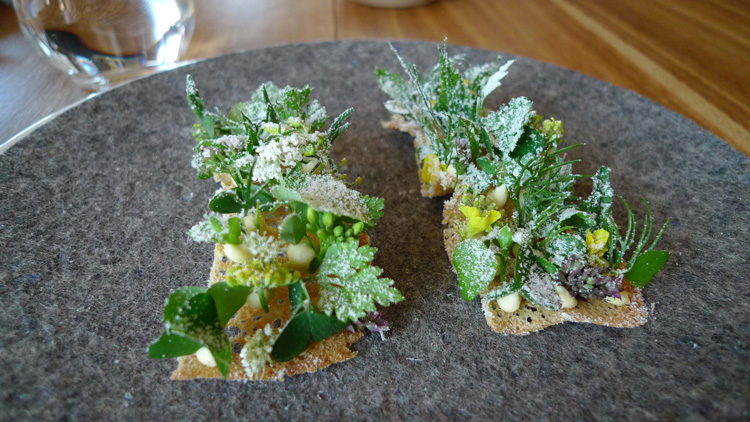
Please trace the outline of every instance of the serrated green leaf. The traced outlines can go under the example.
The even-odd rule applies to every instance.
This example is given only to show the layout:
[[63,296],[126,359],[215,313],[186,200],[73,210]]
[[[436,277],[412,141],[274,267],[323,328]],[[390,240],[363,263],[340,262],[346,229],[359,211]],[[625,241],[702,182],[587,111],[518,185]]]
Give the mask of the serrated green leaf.
[[304,221],[296,214],[291,214],[284,219],[280,232],[280,237],[284,240],[292,244],[298,244],[304,237],[306,233],[306,227]]
[[316,278],[320,285],[320,299],[318,303],[319,308],[327,315],[335,314],[339,320],[344,321],[359,319],[376,310],[376,304],[387,305],[403,300],[403,296],[393,286],[393,280],[386,278],[379,278],[383,270],[370,264],[377,249],[367,245],[359,247],[357,239],[346,242],[340,242],[332,244],[327,251],[318,271]]
[[326,143],[330,145],[339,136],[349,128],[350,123],[344,123],[345,121],[354,110],[353,108],[349,108],[335,118],[330,128],[327,133],[326,138]]
[[384,208],[384,203],[385,199],[378,197],[364,196],[363,199],[373,221],[381,218],[384,214],[383,210]]
[[614,193],[610,184],[610,169],[606,167],[601,167],[592,179],[593,183],[592,191],[588,199],[581,204],[581,209],[590,213],[596,216],[597,225],[603,226],[610,218],[610,211]]
[[637,257],[635,262],[631,269],[625,274],[625,278],[634,286],[638,288],[643,288],[656,274],[666,263],[671,254],[667,251],[652,250],[642,254]]
[[481,90],[481,99],[483,103],[486,98],[496,89],[501,86],[501,81],[506,75],[507,77],[509,67],[513,64],[515,60],[510,60],[502,66],[493,74],[487,78]]
[[465,300],[470,301],[474,299],[481,291],[485,289],[494,278],[496,273],[498,264],[495,258],[495,254],[484,245],[484,243],[476,239],[467,239],[458,244],[454,252],[453,259],[453,263],[457,273],[462,295]]
[[511,100],[508,105],[504,106],[499,110],[490,114],[486,117],[482,119],[482,124],[494,139],[492,140],[493,146],[503,154],[509,154],[516,149],[516,146],[523,133],[524,128],[529,121],[532,115],[532,102],[522,96]]
[[235,314],[246,302],[248,296],[252,291],[250,287],[239,285],[233,287],[224,282],[214,284],[208,289],[208,293],[213,299],[216,306],[218,318],[221,325],[225,327],[228,322]]

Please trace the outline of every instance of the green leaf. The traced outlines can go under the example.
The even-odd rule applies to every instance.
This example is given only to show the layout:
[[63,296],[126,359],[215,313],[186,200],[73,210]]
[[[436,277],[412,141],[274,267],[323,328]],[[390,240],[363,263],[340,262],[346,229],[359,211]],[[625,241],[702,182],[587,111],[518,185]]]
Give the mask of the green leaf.
[[495,254],[484,245],[484,243],[476,239],[467,239],[458,244],[454,252],[453,259],[453,263],[457,273],[462,295],[465,300],[470,301],[474,299],[481,291],[485,289],[494,278],[496,273],[498,264],[495,258]]
[[471,154],[472,160],[476,159],[479,155],[481,151],[481,136],[482,136],[480,128],[472,121],[461,116],[459,116],[458,127],[460,135],[464,137],[468,140]]
[[507,251],[512,244],[512,233],[508,225],[506,225],[501,229],[497,240],[501,249]]
[[335,314],[339,320],[344,321],[359,319],[376,310],[376,303],[386,306],[403,300],[403,296],[393,286],[393,280],[386,278],[379,278],[383,270],[370,264],[377,249],[368,245],[358,246],[358,240],[352,240],[332,244],[328,249],[318,271],[316,278],[320,285],[320,299],[318,303],[319,308],[327,315]]
[[488,77],[481,89],[481,98],[482,102],[496,89],[501,86],[501,81],[508,73],[508,68],[513,64],[515,60],[510,60],[499,68],[495,73]]
[[610,169],[606,167],[601,167],[592,179],[593,183],[593,189],[588,199],[581,204],[581,209],[595,215],[598,225],[603,226],[611,218],[610,211],[614,193],[610,183],[609,174],[610,176]]
[[488,158],[482,157],[476,160],[477,166],[489,175],[494,177],[497,172],[497,165],[493,164]]
[[178,332],[166,333],[165,331],[158,340],[150,345],[149,350],[149,357],[156,359],[160,359],[171,358],[193,354],[202,347],[202,343],[190,337]]
[[209,201],[209,209],[215,212],[224,214],[239,213],[242,209],[242,202],[238,195],[237,196],[236,188],[231,189],[219,192]]
[[338,333],[346,328],[349,324],[349,322],[345,322],[340,320],[334,316],[329,316],[311,310],[307,312],[308,316],[311,336],[314,341],[320,341]]
[[262,87],[264,101],[265,101],[267,106],[266,113],[266,120],[275,123],[279,123],[279,117],[271,100],[269,97],[266,86],[264,84]]
[[294,88],[288,87],[280,90],[277,102],[281,103],[286,110],[283,117],[285,119],[292,116],[301,116],[303,108],[310,102],[310,94],[313,89],[306,85],[302,88]]
[[250,287],[240,285],[232,287],[223,282],[213,284],[208,290],[208,293],[213,299],[216,306],[218,317],[221,325],[225,326],[234,315],[246,302],[248,296],[252,291]]
[[241,225],[241,219],[237,217],[233,217],[228,220],[228,224],[229,232],[225,237],[225,243],[235,244],[241,244],[242,242],[240,236],[242,234]]
[[304,202],[304,201],[300,194],[294,190],[285,187],[279,186],[274,186],[271,190],[271,194],[278,200],[284,201],[299,202]]
[[200,119],[204,116],[205,112],[205,106],[203,101],[195,84],[194,80],[191,75],[187,75],[186,80],[186,92],[189,106],[196,116]]
[[546,271],[550,274],[557,274],[558,270],[558,268],[544,257],[539,256],[535,256],[537,260],[541,265],[544,269]]
[[350,123],[343,123],[354,110],[353,108],[349,108],[335,118],[330,128],[327,133],[326,138],[326,143],[329,145],[339,136],[349,128]]
[[567,257],[575,255],[580,257],[588,254],[585,242],[580,236],[562,233],[558,235],[551,241],[545,244],[545,250],[550,255],[562,257]]
[[381,218],[384,214],[383,210],[384,208],[384,198],[367,196],[363,197],[364,202],[370,213],[371,217],[373,221]]
[[279,336],[274,344],[271,354],[272,358],[278,362],[285,362],[290,360],[303,353],[308,348],[312,341],[312,336],[310,332],[310,324],[308,316],[305,311],[295,316],[287,325]]
[[644,287],[666,263],[670,257],[670,253],[667,251],[652,250],[639,255],[636,259],[635,263],[627,273],[625,273],[625,278],[634,286],[638,288]]
[[489,300],[494,300],[505,296],[509,294],[514,293],[520,290],[523,286],[523,282],[514,280],[513,282],[505,282],[498,287],[487,293],[484,297],[484,299]]
[[270,204],[274,202],[274,198],[268,191],[264,190],[261,186],[255,185],[250,185],[250,191],[247,197],[248,202],[247,207],[251,208],[255,207],[258,201],[261,205]]
[[280,237],[284,240],[292,244],[298,244],[304,237],[306,233],[306,227],[304,221],[296,214],[291,214],[284,219],[280,232]]
[[516,145],[523,134],[524,128],[533,114],[532,109],[533,103],[524,97],[519,97],[511,100],[508,105],[504,106],[499,110],[490,114],[486,117],[482,119],[482,124],[494,139],[492,140],[493,146],[503,154],[509,154],[516,149]]
[[515,149],[510,154],[510,158],[518,159],[527,155],[530,155],[535,157],[541,154],[544,143],[544,139],[541,133],[536,128],[529,126],[523,128],[523,133],[518,141]]
[[327,338],[345,329],[350,324],[347,322],[343,322],[332,316],[328,316],[308,309],[295,316],[286,326],[274,344],[271,355],[275,361],[282,362],[286,362],[296,357],[305,352],[313,341],[319,341]]
[[222,375],[226,377],[231,366],[232,360],[229,340],[224,332],[224,326],[220,320],[216,305],[212,296],[208,293],[206,288],[193,286],[179,289],[172,293],[165,304],[163,317],[166,335],[161,338],[151,345],[149,354],[158,358],[180,356],[193,353],[201,347],[207,347],[211,352]]
[[290,308],[293,313],[302,305],[305,298],[303,286],[300,284],[303,282],[296,282],[298,283],[291,284],[287,286],[289,293]]
[[215,128],[215,122],[213,116],[209,114],[204,115],[204,116],[199,118],[200,122],[202,126],[206,131],[210,139],[216,137]]

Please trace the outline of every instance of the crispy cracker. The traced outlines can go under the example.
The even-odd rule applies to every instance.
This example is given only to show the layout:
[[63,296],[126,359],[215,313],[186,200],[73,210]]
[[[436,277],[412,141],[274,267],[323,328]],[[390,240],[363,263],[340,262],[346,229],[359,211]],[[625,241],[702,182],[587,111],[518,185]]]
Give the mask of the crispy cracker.
[[[271,302],[275,302],[267,314],[261,309],[255,309],[245,306],[228,322],[227,327],[238,327],[240,335],[231,340],[233,347],[233,364],[226,379],[231,380],[281,380],[285,377],[307,372],[314,372],[333,364],[351,359],[358,354],[349,347],[362,337],[364,333],[345,330],[324,340],[315,342],[301,355],[287,362],[275,362],[266,366],[263,371],[251,378],[242,367],[239,355],[236,351],[245,343],[244,336],[249,335],[269,324],[277,328],[283,326],[290,317],[290,310],[288,305],[288,290],[284,288],[276,288]],[[223,378],[217,367],[211,368],[202,364],[192,355],[178,357],[179,367],[170,375],[173,380],[185,380],[203,378],[215,379]],[[214,263],[219,262],[225,272],[228,265],[223,259],[223,254],[218,250],[221,245],[217,245]],[[310,288],[311,297],[317,296],[317,289]],[[217,270],[218,274],[223,270]]]
[[[418,153],[414,153],[418,168],[418,173],[421,186],[420,189],[422,196],[431,198],[444,196],[452,193],[456,181],[455,176],[443,170],[439,170],[433,177],[436,183],[427,183],[421,178],[422,163],[419,159]],[[419,147],[430,144],[429,140],[419,125],[415,122],[407,119],[399,115],[392,115],[390,120],[382,123],[382,127],[407,133],[414,136],[414,143],[415,151],[418,151]]]
[[[287,362],[275,362],[266,366],[262,372],[250,378],[242,366],[238,352],[245,343],[245,335],[251,335],[269,324],[275,328],[283,327],[291,316],[288,298],[288,288],[276,288],[270,301],[269,312],[265,313],[262,309],[253,309],[245,304],[227,324],[227,328],[236,327],[240,333],[232,340],[232,365],[226,379],[231,380],[257,381],[262,380],[283,380],[285,376],[291,376],[307,372],[314,372],[330,365],[354,358],[358,354],[349,348],[364,335],[360,332],[353,332],[346,330],[320,341],[313,342],[303,354]],[[171,376],[172,380],[215,379],[223,378],[217,367],[211,368],[200,363],[194,355],[178,357],[178,366]],[[214,251],[214,257],[208,285],[223,281],[232,262],[225,256],[222,244],[216,244]],[[282,221],[284,216],[277,212],[268,222],[268,233],[278,236],[278,224]],[[308,292],[313,300],[318,296],[318,285],[308,284]],[[360,245],[369,244],[370,240],[366,233],[361,233],[360,238]],[[231,180],[220,180],[225,187],[231,184]]]
[[[483,297],[481,301],[486,320],[492,330],[505,335],[527,335],[553,325],[568,322],[590,323],[600,325],[619,328],[632,328],[645,324],[648,319],[648,312],[641,291],[624,280],[623,289],[629,294],[631,303],[627,305],[616,306],[600,299],[578,300],[577,307],[571,309],[547,310],[537,306],[524,299],[516,312],[505,312],[498,307],[495,300],[489,300]],[[461,239],[455,227],[458,222],[464,219],[463,215],[460,211],[460,201],[461,191],[459,190],[444,204],[443,223],[449,226],[443,231],[446,252],[451,262],[455,250]],[[501,280],[496,279],[482,294],[486,293],[499,284]],[[512,266],[508,265],[510,274]]]

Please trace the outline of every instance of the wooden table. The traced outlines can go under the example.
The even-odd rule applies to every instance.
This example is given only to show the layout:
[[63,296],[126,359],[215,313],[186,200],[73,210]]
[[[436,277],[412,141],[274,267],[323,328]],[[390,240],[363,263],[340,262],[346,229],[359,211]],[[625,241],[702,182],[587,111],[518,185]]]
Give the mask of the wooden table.
[[[510,0],[441,0],[427,7],[400,10],[371,8],[340,0],[217,0],[212,2],[196,1],[196,29],[185,60],[205,58],[243,50],[295,42],[352,39],[414,39],[440,41],[447,35],[450,43],[467,45],[525,56],[575,70],[639,93],[693,120],[744,153],[750,154],[750,3],[740,0],[546,0],[532,1]],[[0,143],[39,119],[86,96],[88,92],[51,68],[21,35],[11,7],[0,5],[0,114],[4,117],[0,129]]]

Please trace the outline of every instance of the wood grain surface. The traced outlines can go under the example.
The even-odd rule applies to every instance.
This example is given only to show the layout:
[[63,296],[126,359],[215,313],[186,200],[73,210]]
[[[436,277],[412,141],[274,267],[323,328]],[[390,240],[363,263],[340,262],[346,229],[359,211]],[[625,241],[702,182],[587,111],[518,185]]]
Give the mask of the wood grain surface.
[[[211,57],[233,52],[289,43],[350,39],[407,39],[442,41],[446,35],[451,44],[467,45],[525,56],[574,70],[636,92],[681,114],[709,130],[745,154],[750,154],[750,2],[738,0],[541,0],[532,2],[517,0],[439,0],[431,5],[413,9],[377,9],[341,0],[217,0],[210,2],[196,1],[195,33],[185,56],[186,60]],[[3,118],[0,128],[0,143],[46,115],[90,94],[54,69],[37,54],[19,31],[12,8],[0,5],[0,112]]]

